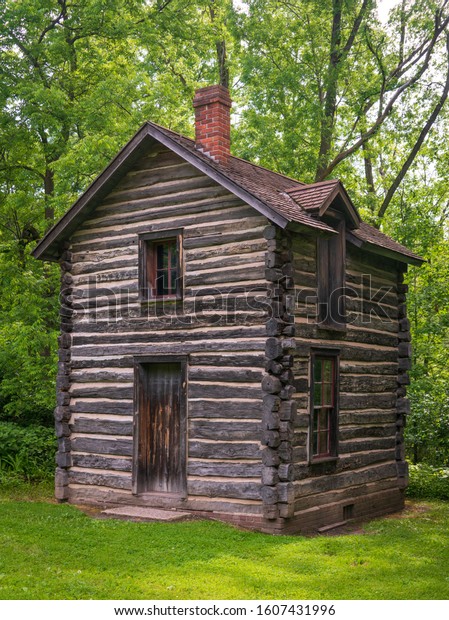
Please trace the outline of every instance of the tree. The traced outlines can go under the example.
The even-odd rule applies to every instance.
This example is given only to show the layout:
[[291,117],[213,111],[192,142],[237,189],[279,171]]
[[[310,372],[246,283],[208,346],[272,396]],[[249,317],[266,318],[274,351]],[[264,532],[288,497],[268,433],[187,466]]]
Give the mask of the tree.
[[58,319],[57,309],[58,279],[57,267],[38,263],[29,256],[35,242],[72,203],[146,118],[185,132],[191,130],[191,100],[197,83],[228,79],[228,63],[226,55],[226,16],[232,9],[232,2],[205,0],[193,4],[184,0],[159,0],[153,3],[142,0],[84,0],[77,4],[65,0],[8,0],[0,6],[0,328],[0,397],[3,401],[3,416],[23,421],[50,419],[54,400],[54,370]]
[[[257,151],[265,164],[309,181],[319,181],[336,174],[345,179],[356,178],[360,195],[360,170],[365,172],[364,194],[370,194],[369,199],[364,201],[378,221],[382,219],[392,199],[413,163],[442,110],[449,91],[449,65],[446,36],[449,20],[449,0],[437,2],[411,2],[404,0],[392,14],[388,25],[384,26],[377,21],[375,1],[369,0],[327,0],[323,3],[312,0],[248,0],[249,15],[241,15],[241,35],[246,41],[247,53],[243,60],[242,80],[246,91],[246,107],[242,115],[240,151],[248,157]],[[385,153],[396,141],[398,124],[407,114],[410,122],[404,141],[399,145],[400,155],[387,177],[381,173]]]

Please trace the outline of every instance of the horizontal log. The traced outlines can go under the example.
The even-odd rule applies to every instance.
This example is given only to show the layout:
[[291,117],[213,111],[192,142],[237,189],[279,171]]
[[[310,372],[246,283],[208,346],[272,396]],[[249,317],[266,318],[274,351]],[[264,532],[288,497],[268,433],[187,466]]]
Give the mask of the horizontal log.
[[187,355],[190,353],[203,351],[234,351],[240,348],[247,350],[259,351],[261,347],[261,342],[259,338],[248,338],[239,342],[231,339],[228,340],[218,339],[211,340],[207,335],[202,341],[199,337],[193,341],[189,338],[181,342],[155,342],[149,341],[145,344],[135,343],[116,344],[109,346],[105,344],[90,346],[86,345],[73,347],[73,353],[74,357],[83,357],[92,356],[97,357],[101,352],[106,356],[113,355],[117,356],[164,355]]
[[183,248],[187,250],[199,248],[204,248],[210,246],[215,246],[221,244],[227,244],[231,242],[235,242],[256,240],[260,240],[261,238],[262,227],[258,227],[250,230],[238,230],[234,232],[221,233],[217,232],[202,236],[185,239],[183,243]]
[[87,251],[82,251],[78,253],[73,253],[73,260],[72,273],[81,273],[82,268],[92,265],[96,265],[99,267],[101,263],[108,264],[109,261],[119,259],[120,257],[126,259],[126,257],[138,255],[138,249],[136,245],[133,245],[116,248],[112,248],[107,250],[103,249],[94,249]]
[[102,397],[110,399],[124,400],[133,399],[134,393],[134,387],[127,384],[118,385],[118,384],[113,385],[103,384],[83,384],[81,383],[72,385],[70,393],[72,398],[83,398]]
[[391,363],[387,362],[366,362],[362,364],[358,364],[350,360],[342,360],[340,364],[340,376],[349,375],[387,375],[396,376],[398,371],[398,365],[395,361]]
[[133,401],[131,400],[123,401],[103,400],[100,398],[87,401],[77,400],[71,403],[70,408],[71,413],[89,413],[93,414],[100,413],[110,415],[128,415],[132,416],[133,412]]
[[187,471],[188,475],[197,476],[204,476],[237,478],[260,477],[262,470],[262,463],[244,463],[228,461],[222,462],[203,460],[202,461],[189,459],[187,465]]
[[253,400],[247,399],[239,399],[237,394],[235,399],[224,399],[206,400],[202,398],[195,400],[189,400],[189,417],[192,421],[195,418],[217,418],[254,419],[261,418],[262,412],[262,399]]
[[398,324],[396,319],[388,317],[386,312],[381,308],[370,313],[363,311],[363,304],[353,304],[354,306],[359,305],[354,310],[354,311],[347,309],[347,325],[350,326],[360,328],[365,328],[388,334],[393,334],[398,338]]
[[146,173],[147,183],[142,182],[142,177],[140,177],[140,183],[136,183],[134,178],[127,183],[119,183],[103,202],[103,205],[114,204],[119,201],[129,201],[158,196],[165,196],[173,194],[183,193],[193,189],[216,187],[217,184],[205,175],[198,174],[193,174],[191,169],[191,174],[180,178],[170,178],[167,173],[163,174],[159,173],[155,179],[151,174]]
[[[261,382],[263,372],[262,368],[256,369],[245,367],[236,367],[230,368],[225,366],[213,367],[206,367],[198,365],[194,366],[191,365],[189,369],[189,381],[209,381],[213,382],[217,381],[224,382],[246,383],[251,382]],[[195,364],[198,364],[198,360],[195,358]]]
[[104,382],[116,383],[133,381],[134,376],[132,368],[123,369],[103,370],[100,368],[95,367],[93,368],[85,368],[81,370],[73,370],[70,375],[71,381],[77,383]]
[[194,439],[226,440],[230,441],[241,440],[249,440],[260,441],[261,431],[261,426],[260,422],[223,421],[219,420],[210,421],[198,420],[191,420],[189,427],[189,438]]
[[253,368],[255,373],[259,373],[258,369],[263,367],[264,360],[264,356],[262,352],[258,353],[257,352],[249,353],[241,351],[243,352],[237,352],[213,354],[192,353],[190,357],[191,370],[195,367],[203,367],[207,366],[235,369],[233,368],[248,367]]
[[323,493],[353,486],[370,483],[376,481],[390,478],[396,475],[396,466],[394,462],[390,463],[375,465],[357,470],[335,474],[331,476],[322,476],[310,479],[301,480],[295,483],[295,495],[297,499],[302,498],[312,494]]
[[[345,341],[345,343],[352,342],[356,344],[360,343],[366,346],[379,346],[397,348],[397,334],[393,334],[371,330],[368,328],[358,328],[348,324],[346,333],[332,332],[332,339],[336,345],[340,339]],[[323,339],[322,333],[326,330],[322,327],[320,330],[318,326],[310,323],[300,322],[296,320],[296,338],[299,339],[313,340],[319,337]],[[326,333],[330,333],[328,329]]]
[[106,439],[83,437],[77,437],[72,440],[72,449],[76,452],[84,452],[96,454],[106,454],[122,456],[132,456],[132,452],[133,444],[132,440],[124,439]]
[[379,409],[391,409],[395,406],[396,396],[394,393],[388,394],[381,393],[363,394],[349,394],[345,393],[340,395],[340,411],[348,410]]
[[199,341],[214,339],[227,339],[232,340],[241,338],[258,337],[263,338],[265,334],[264,325],[229,326],[224,326],[221,328],[198,328],[198,326],[192,326],[190,330],[187,325],[182,325],[179,330],[154,332],[148,331],[142,331],[119,333],[102,332],[101,329],[106,327],[99,324],[91,324],[88,326],[82,326],[86,331],[82,334],[75,333],[73,336],[73,347],[79,347],[87,345],[98,345],[97,354],[103,349],[99,345],[105,344],[109,347],[113,344],[156,343],[170,342],[182,340]]
[[124,436],[132,436],[133,432],[133,423],[131,418],[129,421],[119,421],[109,420],[102,418],[95,419],[80,417],[76,418],[71,428],[72,432],[78,433],[95,434],[115,435]]
[[184,281],[186,287],[201,286],[208,286],[215,284],[234,282],[250,284],[254,280],[262,280],[264,276],[264,269],[263,265],[259,263],[254,264],[238,267],[209,271],[203,271],[199,273],[191,272],[186,272]]
[[[224,197],[228,197],[230,193],[226,189],[217,185],[208,185],[204,187],[193,187],[182,192],[177,191],[169,194],[162,194],[154,192],[152,196],[147,190],[147,196],[136,199],[119,197],[107,203],[104,202],[97,207],[96,212],[97,215],[106,215],[110,213],[114,215],[118,215],[126,211],[129,215],[136,211],[156,211],[160,208],[177,205],[186,205],[190,202],[196,202],[204,200],[219,200]],[[76,232],[72,238],[72,247],[73,253],[76,253],[79,243],[84,240],[93,239],[92,235],[97,233],[85,233],[85,226]],[[169,215],[173,218],[173,212]],[[148,214],[146,219],[148,223]]]
[[261,496],[260,492],[261,482],[239,480],[225,481],[193,480],[189,478],[187,482],[187,490],[189,495],[211,497],[221,497],[225,498],[259,500]]
[[393,448],[388,449],[378,450],[370,450],[363,452],[341,455],[338,460],[336,467],[336,472],[344,471],[362,468],[374,464],[389,462],[395,461],[395,452]]
[[266,242],[261,237],[253,240],[249,240],[241,239],[237,242],[233,240],[225,244],[219,243],[215,246],[201,247],[190,249],[184,247],[186,264],[195,264],[202,263],[203,265],[218,264],[222,266],[233,264],[225,261],[242,260],[246,260],[246,255],[256,253],[260,254],[266,250]]
[[341,428],[346,425],[393,424],[396,420],[397,413],[395,409],[390,410],[371,410],[348,412],[340,412],[339,417],[339,424]]
[[189,457],[205,459],[209,458],[220,459],[256,459],[260,458],[259,449],[259,444],[251,442],[246,443],[209,441],[202,441],[190,440],[188,450]]
[[131,476],[117,476],[112,474],[98,473],[93,473],[70,470],[69,477],[70,483],[105,486],[118,489],[131,490],[132,486],[132,481]]
[[132,458],[113,458],[105,456],[92,454],[78,454],[74,453],[72,456],[73,465],[80,468],[90,468],[117,471],[132,472]]
[[212,383],[201,383],[201,384],[190,381],[188,388],[188,394],[189,398],[211,398],[215,399],[228,398],[241,398],[254,399],[261,398],[263,394],[260,383],[250,384],[238,384],[238,385],[231,383],[227,384],[223,383],[218,384]]
[[[186,274],[193,272],[200,271],[204,273],[207,271],[213,272],[232,267],[243,267],[249,264],[258,264],[263,265],[265,253],[263,250],[241,253],[238,251],[244,244],[235,244],[235,250],[239,253],[228,255],[224,255],[220,245],[221,252],[216,252],[215,256],[194,260],[195,252],[188,252],[185,258],[185,266]],[[243,280],[247,279],[244,276]],[[259,246],[252,247],[261,247]]]
[[377,426],[365,425],[350,427],[340,427],[339,432],[340,439],[341,441],[358,438],[385,437],[392,437],[395,435],[396,429],[395,423],[383,426]]
[[[221,513],[247,515],[252,517],[262,514],[262,504],[256,500],[229,500],[199,497],[181,498],[179,499],[163,494],[151,497],[151,506],[161,508],[201,511]],[[81,487],[69,487],[70,498],[71,503],[85,503],[103,505],[108,504],[144,506],[148,507],[148,496],[137,496],[128,491],[103,487],[86,485]]]
[[388,392],[393,393],[397,384],[397,376],[393,375],[371,376],[362,375],[354,376],[342,374],[340,380],[340,390],[343,392],[350,392],[357,393]]
[[376,256],[355,248],[348,244],[346,261],[348,269],[352,269],[365,274],[371,274],[376,277],[397,286],[398,279],[397,281],[398,270],[397,263],[383,256],[381,266],[379,266],[379,260]]
[[339,442],[339,454],[342,455],[350,453],[363,452],[370,450],[388,450],[393,448],[395,444],[395,436],[390,437],[370,438],[358,438]]
[[316,509],[320,507],[334,504],[338,502],[353,503],[351,500],[355,500],[372,494],[381,492],[382,490],[397,489],[397,478],[388,478],[381,480],[372,482],[367,484],[363,484],[333,491],[328,491],[324,493],[318,493],[296,499],[294,505],[295,509],[295,513],[300,513],[306,510],[312,509]]
[[[136,169],[129,172],[119,182],[116,187],[117,191],[131,187],[137,187],[155,184],[167,178],[173,179],[180,179],[201,176],[201,173],[189,163],[173,161],[166,162],[167,165],[154,168],[154,161],[160,162],[161,153],[157,158],[153,158],[150,160],[153,167],[151,168]],[[140,160],[139,165],[141,164],[142,160]]]

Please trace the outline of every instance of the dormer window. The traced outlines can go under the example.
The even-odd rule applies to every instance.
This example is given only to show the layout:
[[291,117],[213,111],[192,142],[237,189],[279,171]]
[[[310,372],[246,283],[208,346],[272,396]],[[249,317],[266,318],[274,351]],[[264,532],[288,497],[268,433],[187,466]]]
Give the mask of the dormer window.
[[345,222],[343,218],[326,217],[325,221],[336,230],[338,234],[325,238],[318,238],[317,243],[317,292],[318,314],[318,325],[323,328],[344,329],[346,324],[345,293],[345,258],[346,254],[345,231]]

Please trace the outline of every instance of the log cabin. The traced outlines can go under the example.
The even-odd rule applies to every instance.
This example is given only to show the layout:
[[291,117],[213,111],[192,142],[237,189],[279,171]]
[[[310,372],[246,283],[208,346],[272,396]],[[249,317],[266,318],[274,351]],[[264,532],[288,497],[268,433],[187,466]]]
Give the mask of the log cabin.
[[316,532],[355,520],[401,510],[408,476],[402,435],[409,404],[406,395],[411,349],[404,277],[408,264],[419,265],[423,259],[363,221],[339,179],[306,184],[230,155],[230,95],[221,85],[199,89],[195,95],[195,141],[148,121],[40,242],[33,253],[36,258],[59,262],[61,270],[61,328],[55,417],[58,442],[55,497],[60,501],[107,506],[140,506],[182,511],[272,533]]

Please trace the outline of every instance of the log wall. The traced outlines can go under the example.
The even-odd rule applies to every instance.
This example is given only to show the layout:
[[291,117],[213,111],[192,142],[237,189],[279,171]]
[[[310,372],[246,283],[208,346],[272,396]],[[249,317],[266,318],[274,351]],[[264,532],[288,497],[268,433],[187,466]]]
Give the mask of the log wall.
[[[74,234],[62,265],[71,322],[61,341],[60,387],[64,384],[58,414],[64,427],[64,445],[59,446],[58,498],[81,502],[143,504],[224,513],[262,515],[261,486],[262,462],[260,449],[262,396],[261,383],[264,366],[267,311],[265,269],[266,239],[262,236],[268,220],[171,152],[160,147],[141,159]],[[133,411],[133,356],[188,355],[188,427],[187,498],[145,497],[132,495]],[[165,303],[141,303],[138,298],[138,234],[183,227],[184,267],[184,300]]]
[[[402,271],[398,264],[386,258],[371,256],[348,244],[346,256],[346,307],[348,315],[347,330],[320,329],[317,323],[316,288],[316,240],[303,235],[295,237],[293,244],[294,275],[296,288],[295,337],[297,346],[293,370],[296,390],[294,397],[297,407],[293,444],[294,481],[291,485],[294,498],[294,516],[286,529],[313,529],[354,518],[372,516],[401,508],[403,504],[402,488],[406,477],[402,444],[402,430],[408,407],[403,386],[409,381],[405,371],[409,366],[409,340],[408,323],[405,317],[405,288],[402,282]],[[340,400],[338,444],[338,460],[312,464],[308,451],[310,415],[309,411],[310,355],[311,347],[335,348],[340,350]]]

